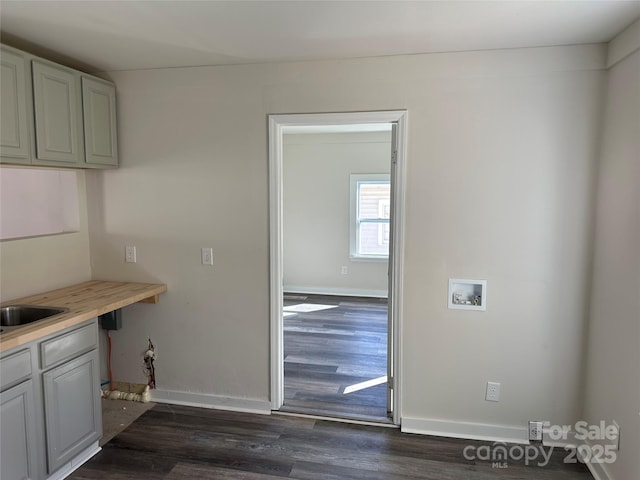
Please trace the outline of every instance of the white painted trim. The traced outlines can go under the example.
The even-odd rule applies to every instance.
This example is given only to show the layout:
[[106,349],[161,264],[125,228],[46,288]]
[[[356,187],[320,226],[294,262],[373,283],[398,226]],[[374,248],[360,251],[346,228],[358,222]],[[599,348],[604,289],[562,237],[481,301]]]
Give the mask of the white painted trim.
[[315,126],[328,125],[332,126],[362,124],[360,125],[392,123],[398,121],[407,114],[407,110],[390,110],[386,111],[372,111],[340,113],[294,114],[275,114],[269,115],[270,122],[272,119],[285,130],[289,127],[296,126]]
[[584,464],[585,464],[595,480],[610,480],[610,477],[603,463],[594,463],[586,460],[586,456],[577,448],[580,446],[585,445],[590,448],[597,444],[587,439],[579,440],[575,438],[576,432],[572,430],[568,432],[566,440],[558,441],[551,440],[546,429],[543,429],[543,445],[546,446],[560,448],[568,448],[577,449],[576,454]]
[[46,479],[49,480],[61,480],[68,477],[96,454],[101,451],[101,448],[98,441],[96,441],[59,469]]
[[548,426],[544,426],[542,434],[542,443],[544,446],[553,447],[563,448],[568,447],[574,447],[582,442],[575,439],[576,431],[571,430],[566,433],[566,438],[557,440],[551,438],[550,431]]
[[[581,458],[594,478],[594,480],[612,480],[602,463],[593,463],[585,460],[587,456],[583,455],[578,449],[577,453]],[[595,444],[587,440],[583,442],[583,443],[591,447]]]
[[198,407],[259,414],[270,414],[271,410],[269,401],[265,400],[242,398],[227,397],[209,394],[158,389],[150,390],[152,402]]
[[350,124],[346,125],[316,125],[290,126],[285,128],[285,133],[289,135],[294,134],[321,134],[344,133],[354,133],[389,132],[392,130],[391,125],[379,124]]
[[284,268],[283,263],[283,227],[282,223],[283,201],[283,138],[283,126],[279,116],[269,116],[269,182],[270,250],[270,359],[271,366],[270,405],[272,410],[278,410],[284,403],[284,348],[282,308]]
[[523,444],[529,444],[528,435],[528,429],[524,427],[512,427],[496,425],[482,424],[417,418],[405,417],[402,420],[401,431],[404,433],[411,433],[464,439]]
[[404,111],[397,119],[397,142],[396,147],[397,151],[393,182],[394,195],[393,202],[393,251],[392,274],[393,282],[389,293],[393,300],[392,304],[393,332],[387,332],[392,334],[394,346],[393,351],[393,406],[392,419],[394,424],[400,425],[402,417],[403,377],[402,353],[403,349],[402,339],[403,323],[403,300],[404,264],[405,226],[406,158],[407,158],[408,132],[407,124],[408,120],[408,112]]
[[384,428],[391,428],[396,429],[400,426],[390,423],[386,423],[349,418],[333,417],[329,417],[318,415],[281,411],[273,411],[272,414],[275,415],[287,416],[334,422],[339,423],[345,423],[379,427]]
[[389,293],[385,290],[375,290],[331,287],[322,287],[300,286],[285,285],[282,290],[287,293],[302,294],[332,295],[339,296],[352,296],[363,297],[386,298]]
[[387,123],[397,122],[398,129],[397,161],[395,169],[394,188],[393,278],[392,293],[394,301],[392,314],[394,331],[389,333],[393,335],[394,342],[393,357],[394,375],[393,422],[399,425],[402,403],[402,375],[401,352],[403,299],[402,292],[404,261],[404,215],[405,209],[407,124],[408,114],[406,110],[389,111],[311,114],[276,114],[268,116],[269,137],[270,261],[270,295],[271,351],[270,355],[271,371],[271,408],[276,411],[282,406],[284,399],[284,382],[282,298],[283,266],[282,223],[282,142],[283,130],[287,127],[313,125],[337,125]]
[[613,480],[609,476],[604,467],[603,464],[597,464],[589,462],[583,462],[585,464],[595,480]]

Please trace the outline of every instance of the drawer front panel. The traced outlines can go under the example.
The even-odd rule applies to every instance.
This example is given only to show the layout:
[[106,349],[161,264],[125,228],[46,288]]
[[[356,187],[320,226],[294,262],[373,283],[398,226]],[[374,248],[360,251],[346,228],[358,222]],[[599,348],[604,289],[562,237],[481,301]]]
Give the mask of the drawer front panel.
[[4,390],[4,389],[17,384],[29,378],[32,372],[31,359],[31,354],[29,349],[25,349],[2,358],[0,362],[0,390]]
[[70,360],[85,352],[89,351],[97,346],[97,324],[94,323],[41,343],[40,348],[41,368],[45,369],[64,361]]

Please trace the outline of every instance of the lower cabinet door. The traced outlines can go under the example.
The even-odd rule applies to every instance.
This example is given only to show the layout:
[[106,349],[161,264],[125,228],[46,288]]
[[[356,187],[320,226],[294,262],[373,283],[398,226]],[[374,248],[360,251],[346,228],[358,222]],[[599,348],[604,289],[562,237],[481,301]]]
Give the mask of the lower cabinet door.
[[36,479],[40,476],[37,473],[37,448],[35,422],[34,387],[31,379],[0,394],[0,480],[13,480]]
[[102,428],[101,421],[100,387],[98,357],[98,350],[94,350],[43,374],[43,379],[48,472],[51,474],[101,437]]

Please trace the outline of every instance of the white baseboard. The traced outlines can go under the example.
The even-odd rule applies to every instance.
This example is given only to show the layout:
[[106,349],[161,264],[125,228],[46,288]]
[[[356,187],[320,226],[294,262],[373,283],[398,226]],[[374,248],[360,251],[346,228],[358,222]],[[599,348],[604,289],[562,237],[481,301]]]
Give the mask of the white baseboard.
[[610,478],[602,464],[597,463],[585,462],[588,469],[595,480],[610,480]]
[[543,445],[550,447],[578,449],[576,454],[587,467],[594,479],[595,480],[610,480],[609,474],[604,467],[604,463],[596,463],[587,461],[585,457],[577,447],[585,445],[591,449],[595,444],[591,441],[587,439],[577,439],[576,436],[577,432],[573,430],[567,432],[566,438],[559,440],[555,440],[551,439],[546,428],[543,432]]
[[156,389],[150,391],[151,395],[151,401],[155,402],[215,409],[250,413],[267,414],[271,414],[271,403],[267,400],[227,397],[209,394]]
[[359,289],[330,287],[320,287],[298,286],[286,285],[282,288],[285,293],[306,294],[331,295],[340,296],[356,296],[363,297],[388,298],[388,290]]
[[401,432],[474,440],[523,444],[528,444],[528,429],[523,427],[522,428],[483,424],[426,419],[418,418],[402,417]]
[[[610,476],[604,467],[604,463],[595,463],[588,461],[586,461],[584,455],[581,455],[580,449],[578,449],[577,453],[585,464],[595,480],[610,480]],[[593,448],[594,443],[588,440],[586,440],[581,443]]]

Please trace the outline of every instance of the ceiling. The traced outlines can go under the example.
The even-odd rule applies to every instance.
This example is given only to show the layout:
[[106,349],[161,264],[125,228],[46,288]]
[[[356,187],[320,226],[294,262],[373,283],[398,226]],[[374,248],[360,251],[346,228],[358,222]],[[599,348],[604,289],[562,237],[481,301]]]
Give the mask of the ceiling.
[[611,0],[505,1],[277,1],[273,0],[251,1],[24,1],[2,0],[0,4],[0,27],[3,42],[40,54],[47,53],[53,60],[70,59],[89,71],[107,71],[205,65],[237,64],[341,58],[594,43],[607,42],[640,16],[640,0],[622,1]]

